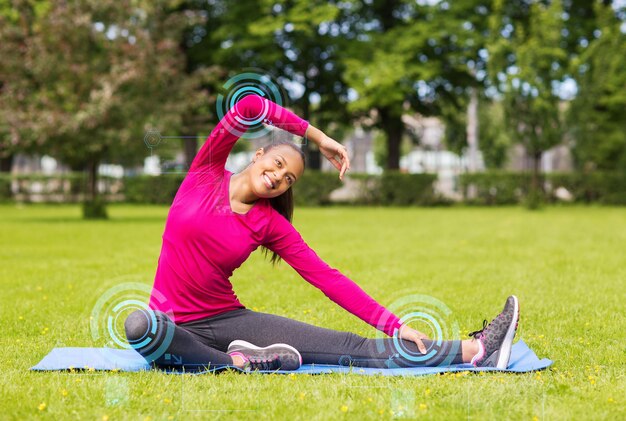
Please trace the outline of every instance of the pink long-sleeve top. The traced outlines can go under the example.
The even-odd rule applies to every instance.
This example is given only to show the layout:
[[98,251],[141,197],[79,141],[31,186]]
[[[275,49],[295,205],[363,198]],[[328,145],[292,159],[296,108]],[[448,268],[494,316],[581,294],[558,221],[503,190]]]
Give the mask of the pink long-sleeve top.
[[351,313],[390,336],[401,326],[399,318],[379,304],[350,279],[324,262],[305,242],[299,233],[288,220],[275,210],[265,198],[258,199],[246,214],[234,213],[230,206],[229,189],[232,173],[224,168],[226,159],[234,144],[249,126],[249,122],[257,120],[282,128],[303,137],[309,124],[285,108],[257,95],[248,95],[234,105],[213,130],[195,158],[175,197],[167,218],[150,304],[151,308],[170,313],[178,324],[212,316],[235,309],[245,308],[238,299],[229,280],[234,270],[240,266],[256,248],[262,245],[277,253],[307,281],[319,289],[330,299]]

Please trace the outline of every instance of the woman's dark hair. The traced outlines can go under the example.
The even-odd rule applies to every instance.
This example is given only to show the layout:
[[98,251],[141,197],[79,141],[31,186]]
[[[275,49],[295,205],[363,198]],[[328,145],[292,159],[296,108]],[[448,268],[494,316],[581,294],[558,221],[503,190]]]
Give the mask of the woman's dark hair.
[[[293,189],[290,187],[282,194],[276,197],[270,198],[269,201],[272,207],[282,215],[290,222],[292,221],[294,208]],[[278,146],[287,145],[297,151],[301,156],[303,163],[303,168],[307,167],[306,166],[305,154],[298,146],[291,141],[285,140],[281,140],[269,144],[263,147],[265,153]],[[270,262],[274,265],[282,260],[276,252],[273,252]],[[269,254],[270,250],[263,246],[265,257]]]

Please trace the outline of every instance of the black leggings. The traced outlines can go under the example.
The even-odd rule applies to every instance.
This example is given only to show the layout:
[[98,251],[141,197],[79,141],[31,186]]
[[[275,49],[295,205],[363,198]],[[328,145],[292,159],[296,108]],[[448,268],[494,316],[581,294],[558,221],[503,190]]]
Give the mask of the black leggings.
[[188,370],[208,367],[217,369],[233,366],[231,357],[224,352],[233,340],[244,340],[261,347],[277,343],[287,343],[299,351],[305,364],[324,364],[384,368],[427,366],[439,366],[462,363],[461,341],[423,341],[428,351],[422,356],[414,342],[395,338],[365,338],[355,334],[323,328],[275,315],[258,312],[247,309],[238,309],[211,317],[191,322],[176,324],[164,313],[150,310],[137,310],[129,315],[124,324],[128,341],[146,360],[159,367],[170,368],[182,367]]

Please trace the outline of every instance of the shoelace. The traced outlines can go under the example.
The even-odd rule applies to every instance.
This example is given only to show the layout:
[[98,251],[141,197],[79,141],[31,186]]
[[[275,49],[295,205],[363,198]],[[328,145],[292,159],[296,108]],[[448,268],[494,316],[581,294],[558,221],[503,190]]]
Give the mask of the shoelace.
[[468,336],[471,337],[473,336],[476,340],[477,338],[478,340],[480,333],[481,335],[488,325],[488,324],[487,320],[484,320],[482,329],[469,333]]
[[273,370],[278,369],[280,365],[280,361],[277,355],[272,356],[274,357],[260,359],[262,358],[250,358],[248,361],[248,365],[247,369],[252,370]]

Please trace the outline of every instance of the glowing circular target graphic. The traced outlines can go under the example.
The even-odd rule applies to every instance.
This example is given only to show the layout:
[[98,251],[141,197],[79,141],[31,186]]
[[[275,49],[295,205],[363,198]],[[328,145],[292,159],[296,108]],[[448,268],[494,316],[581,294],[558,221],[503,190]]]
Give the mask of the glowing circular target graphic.
[[[267,134],[271,129],[263,125],[264,122],[268,122],[268,109],[267,104],[263,104],[263,108],[257,116],[245,116],[238,113],[236,107],[233,109],[237,102],[246,96],[254,94],[267,99],[281,106],[283,105],[283,96],[279,87],[268,74],[255,71],[248,71],[236,75],[231,78],[222,86],[223,92],[218,94],[216,104],[218,118],[223,121],[227,130],[232,134],[241,138],[252,139],[261,137]],[[234,118],[240,126],[238,127],[222,119],[227,112],[232,109],[236,112]],[[245,128],[243,131],[241,125]]]
[[[125,349],[142,349],[142,354],[147,361],[151,361],[161,356],[170,344],[174,334],[172,324],[167,324],[168,328],[162,331],[157,330],[157,314],[149,308],[148,303],[151,296],[159,302],[159,307],[168,309],[165,313],[173,320],[172,310],[167,306],[165,297],[159,291],[153,291],[151,287],[145,284],[137,282],[124,282],[109,289],[99,297],[91,312],[90,323],[90,328],[93,340],[102,346],[103,341],[106,348],[106,358],[117,360],[126,354],[114,352],[120,348]],[[148,330],[137,340],[129,343],[126,338],[124,327],[124,322],[129,315],[139,309],[147,319]]]
[[[405,345],[406,341],[399,338],[399,332],[395,333],[392,340],[393,346],[391,353],[397,357],[401,357],[416,365],[431,365],[440,366],[449,364],[460,349],[446,349],[446,358],[439,354],[445,341],[451,341],[459,338],[459,329],[457,321],[452,318],[452,311],[442,302],[430,296],[416,294],[407,296],[397,300],[387,307],[391,312],[399,317],[401,322],[426,334],[432,342],[425,355],[410,349]],[[380,352],[384,351],[385,341],[377,341],[377,347]]]

